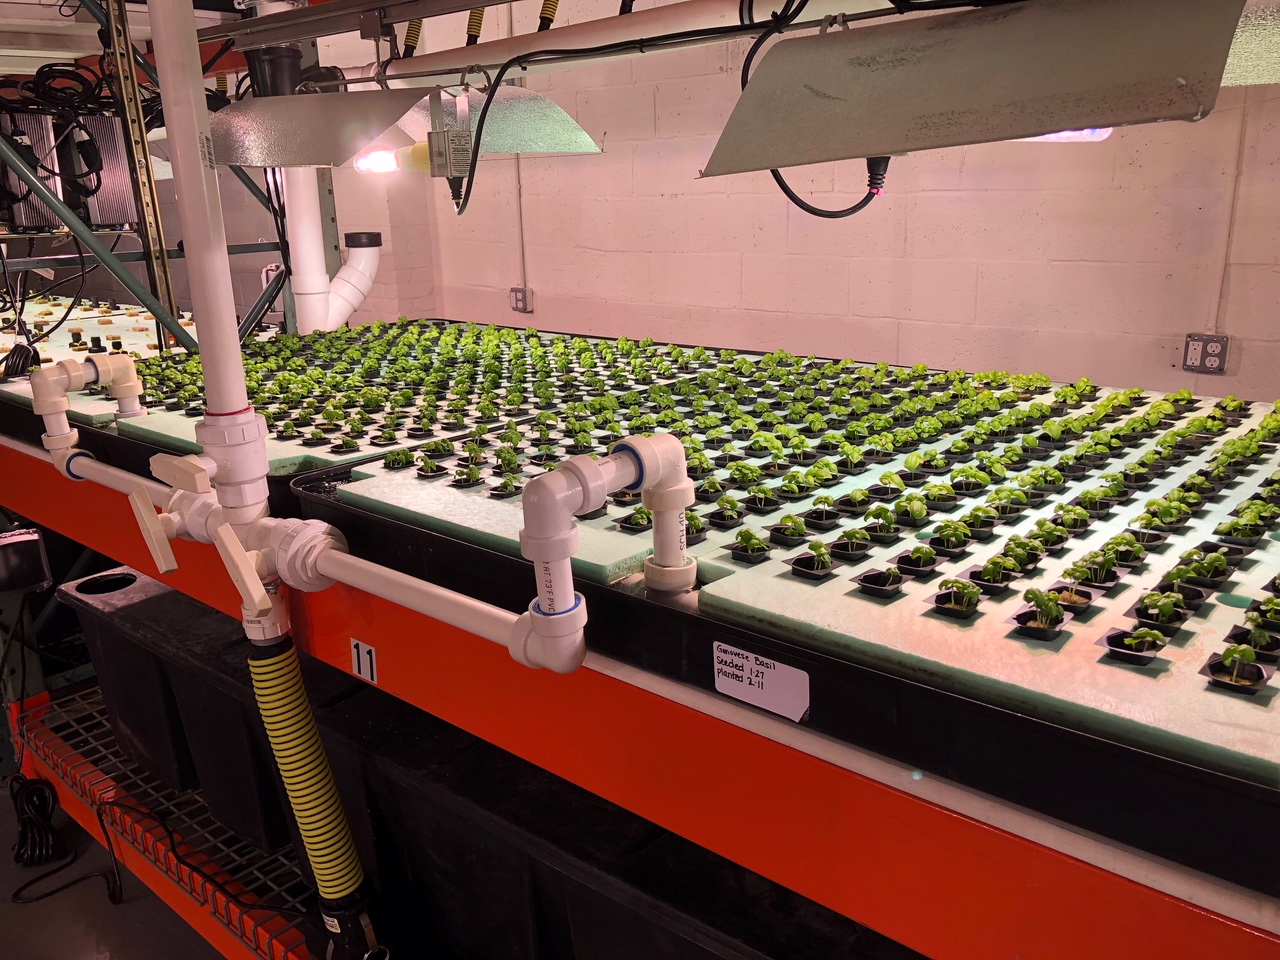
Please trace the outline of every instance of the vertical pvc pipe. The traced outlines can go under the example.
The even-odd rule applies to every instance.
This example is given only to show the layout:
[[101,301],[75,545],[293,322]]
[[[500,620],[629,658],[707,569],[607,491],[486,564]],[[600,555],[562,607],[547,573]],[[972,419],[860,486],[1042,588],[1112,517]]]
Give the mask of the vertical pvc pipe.
[[542,614],[550,616],[566,612],[574,606],[575,600],[570,557],[559,560],[540,560],[535,563],[535,571],[538,593],[538,607]]
[[327,271],[317,179],[315,167],[292,167],[282,169],[283,176],[292,286],[299,334],[307,334],[326,329],[329,317],[329,297],[330,279]]
[[653,531],[654,539],[653,560],[657,565],[665,567],[682,567],[687,563],[686,542],[686,522],[684,510],[655,511],[653,521]]
[[192,0],[167,0],[149,7],[157,67],[162,89],[180,222],[182,229],[203,372],[207,409],[214,416],[238,413],[250,407],[244,377],[226,237],[213,154]]

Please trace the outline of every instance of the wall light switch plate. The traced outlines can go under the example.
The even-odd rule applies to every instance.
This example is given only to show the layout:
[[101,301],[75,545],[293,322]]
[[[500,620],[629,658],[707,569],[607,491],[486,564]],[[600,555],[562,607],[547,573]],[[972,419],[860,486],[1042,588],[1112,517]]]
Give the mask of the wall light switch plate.
[[1182,369],[1193,372],[1214,375],[1225,375],[1229,343],[1229,336],[1192,333],[1186,336]]
[[519,313],[532,314],[534,310],[532,299],[532,289],[525,287],[512,287],[510,290],[510,304],[512,311]]

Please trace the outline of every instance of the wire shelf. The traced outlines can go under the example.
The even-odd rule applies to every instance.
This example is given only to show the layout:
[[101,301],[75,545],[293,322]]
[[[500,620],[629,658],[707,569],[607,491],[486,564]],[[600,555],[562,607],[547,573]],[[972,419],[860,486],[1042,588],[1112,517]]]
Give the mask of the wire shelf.
[[[306,946],[304,932],[311,920],[287,915],[295,911],[315,915],[315,894],[306,882],[292,848],[266,856],[211,818],[199,791],[174,792],[125,756],[110,729],[100,688],[94,687],[69,693],[52,702],[32,709],[19,716],[19,731],[27,747],[111,830],[115,842],[125,842],[167,875],[182,890],[263,960],[315,960]],[[146,810],[156,821],[121,808],[102,804],[113,800]],[[234,902],[227,892],[243,902],[269,904],[267,908],[249,909]],[[176,852],[162,822],[178,841]],[[201,872],[192,871],[186,864],[198,866]]]

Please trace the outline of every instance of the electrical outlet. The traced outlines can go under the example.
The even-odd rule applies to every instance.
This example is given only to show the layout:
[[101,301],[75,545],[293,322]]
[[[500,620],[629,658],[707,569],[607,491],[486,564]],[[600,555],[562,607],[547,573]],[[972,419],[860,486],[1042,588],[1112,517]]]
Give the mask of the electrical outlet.
[[1224,375],[1226,371],[1229,341],[1227,336],[1194,333],[1186,336],[1184,351],[1183,369],[1188,371],[1213,375]]
[[532,299],[532,289],[525,287],[512,287],[510,290],[510,304],[512,311],[525,314],[532,314],[534,310]]

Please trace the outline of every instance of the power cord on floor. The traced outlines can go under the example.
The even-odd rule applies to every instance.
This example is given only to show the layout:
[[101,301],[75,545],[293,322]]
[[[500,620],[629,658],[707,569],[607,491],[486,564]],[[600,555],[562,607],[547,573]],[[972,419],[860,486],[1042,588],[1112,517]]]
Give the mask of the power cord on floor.
[[101,877],[105,882],[109,901],[113,904],[122,903],[122,884],[118,865],[113,855],[111,871],[96,871],[85,873],[54,888],[29,896],[26,891],[72,866],[79,858],[79,852],[53,824],[53,816],[57,808],[57,796],[51,782],[38,778],[27,778],[21,774],[14,774],[9,780],[9,792],[18,817],[19,836],[14,848],[14,862],[24,867],[38,867],[65,858],[62,863],[19,886],[11,896],[11,902],[20,905],[39,902],[95,877]]

